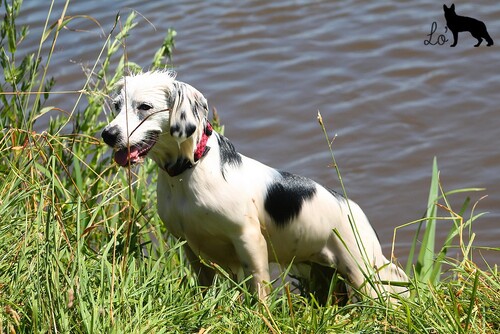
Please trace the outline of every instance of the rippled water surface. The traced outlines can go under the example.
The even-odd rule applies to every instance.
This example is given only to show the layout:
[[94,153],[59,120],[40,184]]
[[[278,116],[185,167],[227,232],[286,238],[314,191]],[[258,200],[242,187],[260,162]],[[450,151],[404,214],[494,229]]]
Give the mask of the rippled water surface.
[[[425,211],[433,157],[437,155],[443,188],[485,187],[486,192],[470,193],[473,203],[485,195],[474,212],[490,212],[474,226],[477,246],[500,247],[500,143],[498,138],[500,125],[499,103],[500,79],[500,4],[488,0],[456,5],[458,13],[484,20],[496,46],[472,48],[476,41],[467,33],[460,33],[457,47],[425,45],[432,23],[436,22],[435,42],[439,33],[451,40],[451,33],[445,29],[442,4],[434,1],[405,2],[393,1],[251,1],[243,2],[221,1],[189,2],[83,1],[70,4],[68,15],[89,15],[98,20],[105,34],[91,20],[77,19],[61,33],[51,65],[57,91],[81,89],[85,80],[81,67],[93,65],[119,10],[125,16],[133,8],[143,16],[127,41],[128,58],[146,68],[170,26],[177,31],[174,61],[179,80],[188,82],[200,90],[212,106],[217,108],[226,127],[226,134],[241,152],[272,166],[310,177],[332,188],[340,189],[335,171],[328,167],[331,160],[325,139],[316,119],[317,111],[321,111],[330,136],[337,135],[333,143],[335,153],[348,194],[362,206],[378,232],[386,252],[390,251],[394,227],[419,219]],[[23,5],[22,23],[31,25],[31,48],[36,48],[48,10],[48,2],[29,1]],[[396,255],[404,262],[416,225],[399,230],[397,236]],[[58,107],[70,109],[74,106],[76,95],[57,95],[51,102]],[[498,263],[498,252],[476,252],[477,261],[482,254],[491,263]],[[450,198],[458,211],[465,195],[455,195]],[[441,238],[445,236],[451,223],[443,220],[439,229]],[[54,22],[63,8],[60,4],[51,18]]]

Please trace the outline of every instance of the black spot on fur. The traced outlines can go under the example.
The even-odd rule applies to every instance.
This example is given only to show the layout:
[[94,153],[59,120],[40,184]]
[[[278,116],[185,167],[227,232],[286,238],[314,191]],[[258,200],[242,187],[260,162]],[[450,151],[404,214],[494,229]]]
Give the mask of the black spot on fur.
[[[175,124],[171,126],[170,130],[170,134],[173,136],[175,136],[182,137],[183,133],[179,124]],[[177,134],[177,135],[174,134],[178,133]]]
[[316,192],[316,184],[310,179],[285,172],[280,172],[281,177],[280,177],[268,186],[267,194],[264,205],[266,210],[279,227],[287,225],[290,221],[298,216],[302,207],[304,201],[313,197]]
[[196,130],[197,126],[191,123],[189,123],[185,125],[186,137],[187,138],[191,136]]
[[199,120],[200,118],[200,114],[199,112],[203,107],[200,101],[196,99],[196,96],[193,101],[193,99],[190,99],[190,107],[193,114],[196,119]]
[[182,83],[178,82],[177,81],[174,85],[175,89],[176,87],[177,98],[180,105],[183,101],[184,94],[185,88],[185,87]]
[[217,134],[217,138],[219,147],[221,165],[220,166],[222,175],[225,178],[224,174],[226,166],[234,167],[238,167],[242,164],[242,160],[240,155],[235,149],[232,143],[225,137],[221,135]]
[[181,174],[186,170],[190,168],[192,168],[192,166],[191,162],[187,159],[179,158],[173,165],[167,164],[163,167],[171,177],[173,177]]

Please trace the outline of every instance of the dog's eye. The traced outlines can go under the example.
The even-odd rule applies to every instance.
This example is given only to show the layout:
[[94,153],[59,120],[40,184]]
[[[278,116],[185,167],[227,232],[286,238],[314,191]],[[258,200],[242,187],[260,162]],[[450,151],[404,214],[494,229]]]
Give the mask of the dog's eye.
[[153,106],[149,104],[143,103],[138,106],[138,110],[147,111],[153,108]]

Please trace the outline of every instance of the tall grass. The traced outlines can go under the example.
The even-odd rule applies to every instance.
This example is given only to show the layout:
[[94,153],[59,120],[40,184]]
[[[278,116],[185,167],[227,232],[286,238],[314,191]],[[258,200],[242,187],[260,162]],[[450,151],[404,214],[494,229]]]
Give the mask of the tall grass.
[[[3,71],[0,86],[1,111],[0,134],[0,333],[62,332],[67,333],[190,333],[243,333],[365,332],[466,333],[499,332],[500,282],[496,266],[482,271],[471,259],[473,224],[481,215],[468,208],[470,200],[457,213],[449,204],[448,197],[462,195],[464,190],[446,193],[442,189],[436,163],[433,171],[427,213],[422,219],[400,226],[419,225],[425,236],[415,235],[407,271],[412,277],[412,298],[400,300],[400,307],[389,307],[380,301],[365,300],[344,307],[333,305],[320,306],[314,298],[290,292],[290,283],[282,283],[265,303],[260,303],[242,286],[220,274],[214,286],[201,291],[184,260],[181,243],[170,237],[155,212],[155,189],[147,184],[154,181],[155,168],[151,161],[131,170],[119,169],[112,164],[108,149],[96,136],[107,122],[108,98],[114,83],[126,72],[137,70],[138,66],[126,58],[127,37],[132,35],[137,19],[133,12],[125,18],[118,15],[93,66],[81,74],[87,79],[82,89],[65,95],[76,102],[73,110],[62,110],[50,105],[55,80],[47,77],[51,55],[61,34],[71,33],[61,28],[71,23],[72,18],[65,15],[70,1],[65,2],[61,16],[55,18],[49,5],[46,23],[37,52],[18,59],[18,51],[29,31],[15,24],[21,9],[21,1],[2,2],[5,15],[1,26],[0,61]],[[175,32],[170,30],[152,60],[151,68],[163,67],[171,61]],[[440,248],[436,243],[436,230],[442,222],[449,224],[449,236]],[[453,245],[460,250],[461,258],[453,260],[446,255]],[[35,125],[42,117],[50,118],[47,128],[40,132]],[[46,44],[50,45],[48,54],[41,54]],[[463,217],[470,211],[470,218]]]

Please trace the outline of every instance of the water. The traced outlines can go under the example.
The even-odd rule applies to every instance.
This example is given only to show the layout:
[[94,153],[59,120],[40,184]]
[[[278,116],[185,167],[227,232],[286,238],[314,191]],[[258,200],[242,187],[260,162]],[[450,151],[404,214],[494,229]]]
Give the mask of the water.
[[[335,189],[340,187],[334,170],[328,167],[331,160],[325,139],[316,119],[317,111],[321,111],[330,136],[335,136],[334,150],[348,194],[362,206],[380,236],[386,255],[390,252],[394,227],[419,219],[425,211],[433,157],[437,155],[444,190],[468,187],[485,187],[487,191],[469,194],[474,202],[485,196],[473,212],[490,212],[474,225],[476,246],[500,247],[500,193],[499,170],[500,162],[498,92],[500,88],[499,54],[500,36],[500,4],[484,2],[457,5],[457,13],[484,20],[496,46],[472,48],[476,41],[467,33],[460,33],[458,47],[423,45],[435,21],[434,43],[440,34],[451,40],[451,33],[446,31],[442,5],[433,1],[407,2],[390,1],[376,2],[355,1],[265,1],[235,2],[230,1],[186,2],[84,1],[70,4],[68,15],[90,15],[100,23],[101,29],[88,19],[77,19],[60,35],[51,64],[51,73],[57,80],[54,91],[79,90],[86,79],[81,67],[93,65],[119,10],[125,18],[132,8],[144,16],[127,41],[128,58],[146,68],[170,26],[178,31],[174,60],[179,80],[187,82],[199,89],[220,114],[228,136],[242,153],[275,167],[307,176]],[[49,3],[32,1],[24,4],[21,22],[31,26],[31,34],[24,48],[36,50]],[[404,263],[416,226],[412,225],[397,232],[396,255]],[[51,104],[69,110],[74,106],[76,95],[56,95]],[[475,259],[480,262],[483,255],[490,264],[498,263],[498,252],[475,251]],[[451,222],[442,220],[438,229],[442,240],[448,232]],[[455,195],[449,198],[458,212],[465,195]],[[52,23],[63,8],[60,3],[55,7]],[[38,130],[42,130],[45,124],[38,124]]]

